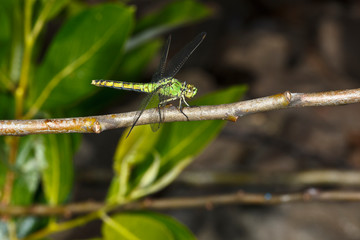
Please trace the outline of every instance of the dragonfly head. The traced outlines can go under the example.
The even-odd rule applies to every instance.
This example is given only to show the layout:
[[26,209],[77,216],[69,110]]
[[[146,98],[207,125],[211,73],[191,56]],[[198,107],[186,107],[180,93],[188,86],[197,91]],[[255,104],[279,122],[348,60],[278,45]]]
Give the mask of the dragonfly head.
[[187,84],[185,90],[185,94],[184,92],[185,97],[190,98],[191,98],[195,96],[197,92],[197,88],[194,86],[190,84]]

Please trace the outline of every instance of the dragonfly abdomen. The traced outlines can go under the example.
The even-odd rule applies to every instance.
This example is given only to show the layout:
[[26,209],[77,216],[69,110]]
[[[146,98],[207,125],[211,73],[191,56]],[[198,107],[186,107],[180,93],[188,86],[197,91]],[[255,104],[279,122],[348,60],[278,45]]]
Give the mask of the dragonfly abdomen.
[[92,83],[90,84],[100,87],[106,87],[118,89],[133,91],[141,92],[150,93],[156,88],[153,83],[136,83],[119,81],[107,80],[92,80]]

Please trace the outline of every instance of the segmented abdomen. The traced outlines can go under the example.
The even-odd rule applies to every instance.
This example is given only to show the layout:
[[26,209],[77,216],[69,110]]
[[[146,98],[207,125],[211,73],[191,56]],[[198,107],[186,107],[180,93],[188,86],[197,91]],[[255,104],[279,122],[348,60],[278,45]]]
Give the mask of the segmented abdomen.
[[92,83],[90,84],[100,87],[108,87],[118,89],[133,91],[143,92],[150,93],[155,89],[154,84],[150,83],[137,83],[127,82],[108,80],[92,80]]

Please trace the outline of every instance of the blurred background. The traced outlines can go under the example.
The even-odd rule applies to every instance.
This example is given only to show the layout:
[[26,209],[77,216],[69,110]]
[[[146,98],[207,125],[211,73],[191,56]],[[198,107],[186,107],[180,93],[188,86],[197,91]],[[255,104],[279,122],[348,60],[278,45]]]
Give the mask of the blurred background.
[[[195,85],[199,88],[198,96],[238,84],[247,84],[249,89],[244,99],[252,99],[289,91],[303,93],[359,88],[360,78],[360,5],[359,1],[254,0],[200,1],[214,11],[211,16],[199,22],[186,25],[164,34],[164,38],[171,33],[170,57],[202,31],[207,32],[207,37],[176,77]],[[241,118],[235,123],[228,123],[223,131],[171,186],[151,197],[156,198],[202,196],[232,193],[241,190],[257,193],[278,193],[301,192],[311,187],[327,190],[332,189],[358,189],[360,182],[327,184],[323,182],[310,186],[303,182],[292,184],[282,180],[303,172],[318,170],[318,174],[310,175],[314,183],[325,170],[333,169],[338,171],[357,170],[360,166],[360,109],[358,104],[344,106],[289,109],[255,114]],[[271,239],[299,239],[303,240],[328,239],[360,239],[360,207],[358,203],[294,203],[275,206],[261,206],[241,205],[216,207],[210,211],[204,208],[164,211],[188,226],[200,240],[227,239],[246,239],[250,240]],[[75,160],[76,169],[75,190],[72,200],[76,202],[87,200],[104,200],[112,174],[112,160],[122,129],[99,134],[85,135]],[[126,93],[126,104],[112,103],[105,109],[100,110],[104,114],[137,110],[143,95]],[[99,231],[100,221],[96,221],[81,228],[57,235],[57,239],[76,239],[96,236]],[[140,0],[126,2],[137,7],[136,14],[139,18],[160,8],[170,1],[150,1]],[[148,82],[159,61],[159,56],[152,60],[139,82]],[[96,4],[100,1],[88,1],[87,4]],[[56,19],[52,24],[57,27]]]

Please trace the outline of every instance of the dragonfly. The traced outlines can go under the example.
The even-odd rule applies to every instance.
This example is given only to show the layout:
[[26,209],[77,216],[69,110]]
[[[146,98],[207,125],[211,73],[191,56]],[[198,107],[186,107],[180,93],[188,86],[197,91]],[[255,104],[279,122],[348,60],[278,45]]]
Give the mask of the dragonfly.
[[174,77],[179,71],[191,55],[204,39],[207,33],[203,32],[199,34],[170,60],[168,64],[167,63],[168,54],[171,40],[171,34],[168,38],[162,50],[159,66],[154,74],[150,83],[136,83],[111,80],[92,80],[91,84],[100,87],[106,87],[124,90],[148,93],[147,97],[145,98],[139,111],[135,114],[134,121],[126,137],[128,137],[148,105],[154,101],[158,102],[159,119],[158,124],[151,124],[152,131],[155,131],[159,129],[164,117],[162,116],[161,109],[172,101],[179,100],[179,109],[184,116],[188,119],[186,115],[182,110],[184,104],[189,107],[191,106],[186,102],[186,98],[193,98],[197,92],[197,88],[193,85],[186,83],[186,81],[182,83]]

